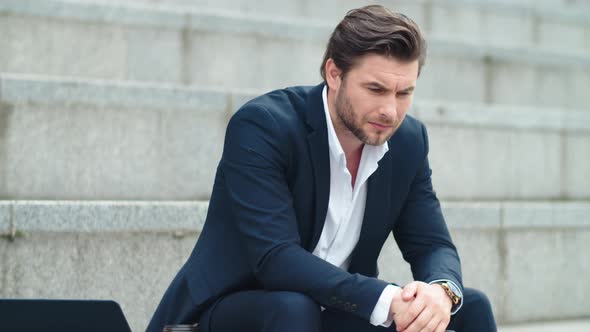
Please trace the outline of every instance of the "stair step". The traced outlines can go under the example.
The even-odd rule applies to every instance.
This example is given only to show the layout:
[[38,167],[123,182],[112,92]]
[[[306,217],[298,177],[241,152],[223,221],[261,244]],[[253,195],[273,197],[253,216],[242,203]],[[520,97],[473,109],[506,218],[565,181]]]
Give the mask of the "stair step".
[[[144,330],[148,320],[172,278],[188,257],[197,239],[206,215],[207,202],[192,201],[186,202],[155,201],[151,202],[25,201],[0,201],[0,231],[15,228],[17,236],[10,241],[10,234],[0,237],[0,281],[0,297],[33,298],[95,298],[114,299],[120,303],[134,330]],[[491,299],[499,322],[508,323],[575,318],[590,315],[590,308],[585,305],[590,295],[586,282],[590,277],[590,268],[586,254],[590,248],[590,201],[572,202],[453,202],[443,201],[442,206],[450,230],[462,260],[464,285],[484,290]],[[381,279],[404,284],[411,280],[411,272],[390,237],[379,260]],[[538,292],[539,288],[550,289],[560,280],[569,280],[560,284],[560,292]],[[530,306],[531,297],[544,306]]]
[[[202,89],[178,86],[125,82],[115,82],[14,75],[0,75],[0,119],[5,123],[0,142],[0,197],[17,199],[162,200],[208,199],[222,149],[227,121],[233,112],[245,101],[258,94],[250,91]],[[430,134],[430,157],[435,187],[443,199],[590,199],[590,179],[584,175],[590,171],[586,150],[590,143],[590,113],[581,110],[460,103],[418,99],[411,113],[426,123]]]
[[[288,19],[205,10],[189,10],[172,7],[139,6],[87,3],[59,0],[5,0],[0,5],[0,38],[5,42],[0,56],[0,72],[24,73],[162,82],[229,88],[253,88],[270,89],[291,85],[314,84],[320,80],[318,70],[328,36],[333,28],[333,22]],[[556,28],[550,25],[547,32],[532,32],[519,26],[528,24],[531,15],[524,12],[513,18],[499,15],[486,21],[486,26],[509,30],[512,38],[505,38],[507,31],[481,32],[458,19],[439,18],[448,28],[435,28],[429,39],[429,58],[420,82],[419,96],[423,98],[478,102],[585,108],[590,107],[590,101],[585,94],[590,81],[590,43],[575,37],[588,35],[589,26],[571,28],[583,31],[563,33],[561,38],[554,38]],[[527,40],[544,37],[552,42],[545,45]],[[527,30],[522,39],[517,38],[521,30]],[[584,49],[572,48],[572,45],[584,45]],[[491,15],[489,10],[483,10],[481,15]],[[472,35],[461,36],[462,30]]]

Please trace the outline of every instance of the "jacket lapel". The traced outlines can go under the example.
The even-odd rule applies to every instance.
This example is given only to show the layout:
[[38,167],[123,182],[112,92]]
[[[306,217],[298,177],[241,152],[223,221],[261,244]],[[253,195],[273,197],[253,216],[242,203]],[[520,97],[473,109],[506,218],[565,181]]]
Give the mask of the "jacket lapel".
[[322,97],[322,92],[324,85],[320,84],[312,89],[309,94],[307,102],[306,118],[310,131],[307,137],[314,175],[315,193],[315,218],[311,240],[306,246],[307,250],[313,251],[319,240],[323,229],[328,208],[330,183],[330,170],[329,151],[326,120]]
[[372,267],[365,264],[372,264],[372,259],[367,259],[366,252],[371,252],[372,246],[378,245],[383,235],[383,230],[390,226],[383,223],[393,222],[389,214],[392,202],[391,197],[391,176],[392,172],[391,157],[392,152],[390,149],[379,162],[377,170],[369,177],[367,186],[367,193],[364,217],[358,242],[351,256],[351,264],[349,268],[349,272],[356,272],[369,275],[373,271],[369,271]]

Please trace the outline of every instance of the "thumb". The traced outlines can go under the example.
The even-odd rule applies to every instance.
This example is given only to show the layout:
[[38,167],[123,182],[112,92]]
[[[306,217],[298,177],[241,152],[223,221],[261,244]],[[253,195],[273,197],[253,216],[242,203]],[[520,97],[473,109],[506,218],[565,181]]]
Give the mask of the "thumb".
[[402,299],[406,302],[413,300],[416,294],[418,285],[416,282],[412,282],[404,287],[403,290],[402,295]]

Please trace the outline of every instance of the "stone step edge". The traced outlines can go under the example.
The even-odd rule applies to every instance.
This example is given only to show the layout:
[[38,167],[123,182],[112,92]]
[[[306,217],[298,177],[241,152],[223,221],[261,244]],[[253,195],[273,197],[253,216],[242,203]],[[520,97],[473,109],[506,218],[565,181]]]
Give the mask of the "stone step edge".
[[[534,15],[538,17],[550,19],[556,21],[562,21],[566,20],[577,24],[586,25],[590,25],[590,17],[589,13],[583,10],[588,9],[587,5],[573,5],[569,7],[563,6],[561,7],[540,2],[533,2],[533,5],[521,2],[517,2],[512,0],[446,0],[444,4],[449,4],[476,7],[488,10],[492,10],[501,11],[509,13],[520,13]],[[438,4],[438,1],[428,0],[421,0],[422,3],[426,3],[434,5]]]
[[[23,103],[57,104],[80,104],[102,106],[139,107],[165,109],[170,112],[181,110],[199,111],[201,109],[218,109],[227,112],[228,117],[247,101],[264,92],[251,90],[236,90],[165,84],[148,83],[129,81],[116,81],[35,75],[0,73],[0,109]],[[485,128],[504,128],[528,130],[545,130],[590,133],[590,111],[526,106],[452,102],[437,100],[421,100],[417,98],[410,113],[418,118],[431,124]]]
[[[48,0],[32,4],[21,0],[3,0],[0,4],[0,13],[47,17],[58,19],[73,19],[79,21],[101,22],[137,26],[145,26],[169,28],[184,30],[215,31],[243,34],[252,34],[274,38],[285,38],[299,40],[307,40],[326,41],[333,28],[333,24],[327,24],[322,21],[317,22],[308,20],[282,19],[248,15],[224,11],[196,10],[189,11],[185,8],[144,6],[127,4],[121,5],[98,3],[81,3],[63,0]],[[526,62],[530,64],[549,65],[559,67],[568,67],[573,66],[590,67],[590,52],[566,52],[540,48],[530,48],[498,47],[434,37],[429,39],[430,52],[479,58],[489,61],[509,61]]]
[[[200,232],[203,227],[208,207],[208,201],[24,201],[2,200],[0,204],[0,234],[7,236],[31,232],[87,233],[99,232]],[[539,202],[443,202],[442,206],[449,229],[501,230],[583,229],[590,229],[590,201],[566,202],[543,201]]]
[[[74,15],[82,18],[130,24],[142,24],[146,22],[133,13],[138,11],[144,13],[146,17],[156,17],[155,13],[161,13],[160,18],[180,16],[185,19],[172,19],[162,20],[163,26],[180,27],[190,22],[190,16],[204,14],[216,16],[226,16],[256,20],[290,22],[307,25],[320,25],[327,20],[320,18],[313,18],[298,16],[287,16],[268,13],[254,15],[250,12],[244,13],[240,11],[227,9],[198,7],[177,3],[119,3],[96,1],[92,2],[72,0],[44,0],[42,5],[36,2],[34,7],[22,0],[3,0],[0,9],[10,10],[31,15],[70,18]],[[590,26],[590,16],[583,5],[570,7],[541,4],[530,5],[507,0],[446,0],[445,4],[473,7],[490,11],[533,15],[537,17],[554,21],[567,21],[571,23]],[[419,4],[426,7],[441,4],[431,0],[398,0],[399,3]],[[71,9],[58,9],[64,5],[75,7]]]

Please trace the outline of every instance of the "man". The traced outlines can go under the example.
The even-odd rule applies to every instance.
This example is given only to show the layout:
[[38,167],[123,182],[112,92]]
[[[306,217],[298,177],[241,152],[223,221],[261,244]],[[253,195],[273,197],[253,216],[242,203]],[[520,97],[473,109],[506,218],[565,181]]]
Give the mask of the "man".
[[[164,325],[200,322],[202,331],[281,331],[432,331],[441,332],[448,328],[459,331],[496,331],[494,320],[488,299],[480,292],[462,287],[459,257],[452,242],[431,184],[426,130],[422,124],[406,114],[411,104],[417,79],[425,57],[425,43],[416,24],[408,18],[379,6],[369,6],[349,12],[331,35],[321,68],[324,83],[314,87],[295,87],[268,93],[245,104],[230,120],[226,133],[224,150],[218,168],[205,226],[191,255],[168,289],[148,327],[148,331],[161,331]],[[377,279],[377,257],[391,231],[417,280],[403,287]]]

